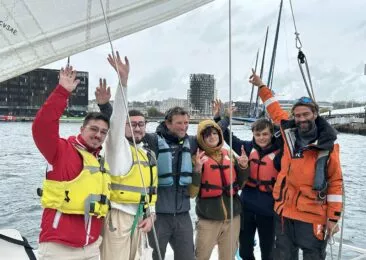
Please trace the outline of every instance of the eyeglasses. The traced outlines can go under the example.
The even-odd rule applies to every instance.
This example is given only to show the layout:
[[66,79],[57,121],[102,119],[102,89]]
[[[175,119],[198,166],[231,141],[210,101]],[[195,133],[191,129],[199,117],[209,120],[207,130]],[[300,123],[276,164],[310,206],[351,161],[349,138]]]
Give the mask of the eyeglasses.
[[91,131],[89,132],[92,132],[94,134],[98,134],[100,131],[101,136],[105,136],[107,135],[109,130],[107,129],[102,129],[104,128],[100,129],[99,127],[95,126],[91,126],[88,125],[84,127],[87,128]]
[[134,129],[138,128],[136,127],[138,126],[140,128],[144,128],[146,126],[146,122],[144,121],[140,121],[136,122],[132,121],[131,122],[130,124],[128,123],[125,124],[128,125],[129,125]]

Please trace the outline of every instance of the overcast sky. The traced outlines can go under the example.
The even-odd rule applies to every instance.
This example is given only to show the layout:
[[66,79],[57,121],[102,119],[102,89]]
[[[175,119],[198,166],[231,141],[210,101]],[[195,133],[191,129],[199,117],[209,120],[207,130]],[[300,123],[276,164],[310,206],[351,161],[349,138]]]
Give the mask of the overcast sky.
[[[170,97],[185,98],[189,84],[189,74],[194,73],[205,73],[214,74],[219,97],[225,101],[229,99],[229,73],[228,0],[217,0],[191,12],[159,25],[123,38],[113,42],[114,47],[121,55],[128,55],[131,65],[128,100],[133,101],[162,100]],[[316,98],[323,101],[354,100],[366,102],[366,77],[363,72],[366,61],[366,20],[365,16],[366,0],[293,0],[296,23],[311,72]],[[268,72],[280,0],[232,0],[232,100],[237,101],[249,101],[251,88],[248,82],[250,68],[254,65],[257,49],[263,50],[266,26],[270,25],[270,30],[264,76],[266,82]],[[273,88],[279,99],[291,99],[307,95],[297,63],[294,29],[288,0],[284,0],[284,6],[277,54]],[[93,99],[99,77],[105,77],[114,90],[118,78],[105,59],[111,47],[107,44],[70,57],[71,62],[77,70],[89,72],[89,99]],[[45,67],[58,69],[65,64],[66,59],[51,64]]]

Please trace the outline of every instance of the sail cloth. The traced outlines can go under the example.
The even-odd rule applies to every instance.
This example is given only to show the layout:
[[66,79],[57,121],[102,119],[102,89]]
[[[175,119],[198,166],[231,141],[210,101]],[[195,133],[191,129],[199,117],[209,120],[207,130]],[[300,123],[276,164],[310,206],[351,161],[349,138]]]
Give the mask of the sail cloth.
[[[39,0],[35,1],[23,0],[0,0],[0,82],[69,56],[106,43],[108,39],[102,8],[99,0],[64,0],[60,1],[52,0]],[[206,4],[214,0],[102,0],[107,17],[111,39],[114,40],[161,23]]]

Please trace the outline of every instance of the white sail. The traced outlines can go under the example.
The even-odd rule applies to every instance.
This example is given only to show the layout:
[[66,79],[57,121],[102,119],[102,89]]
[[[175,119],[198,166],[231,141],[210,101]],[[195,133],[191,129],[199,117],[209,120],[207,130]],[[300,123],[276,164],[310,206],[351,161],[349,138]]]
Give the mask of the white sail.
[[[50,63],[108,42],[108,38],[100,0],[63,0],[59,1],[53,0],[0,0],[0,82]],[[214,0],[102,0],[103,6],[107,16],[111,39],[117,39],[163,22],[199,7]]]

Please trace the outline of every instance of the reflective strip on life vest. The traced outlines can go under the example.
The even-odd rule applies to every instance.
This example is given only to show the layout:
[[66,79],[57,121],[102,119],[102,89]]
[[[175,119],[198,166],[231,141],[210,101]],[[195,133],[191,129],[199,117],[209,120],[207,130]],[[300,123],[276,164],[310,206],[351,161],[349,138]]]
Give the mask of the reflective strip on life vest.
[[139,164],[146,167],[149,167],[150,165],[148,161],[140,161],[140,164],[138,161],[134,161],[133,164],[134,165],[138,165]]
[[85,166],[84,169],[89,170],[91,174],[92,174],[100,172],[101,168],[99,167],[89,166]]
[[140,193],[143,195],[145,194],[145,190],[147,190],[149,194],[156,194],[156,187],[152,187],[150,186],[146,187],[146,189],[143,187],[138,187],[126,185],[116,184],[117,183],[112,183],[111,185],[111,189],[114,190],[119,190],[135,192]]

